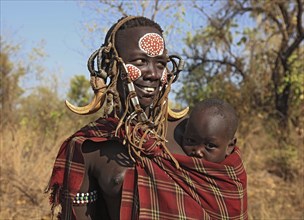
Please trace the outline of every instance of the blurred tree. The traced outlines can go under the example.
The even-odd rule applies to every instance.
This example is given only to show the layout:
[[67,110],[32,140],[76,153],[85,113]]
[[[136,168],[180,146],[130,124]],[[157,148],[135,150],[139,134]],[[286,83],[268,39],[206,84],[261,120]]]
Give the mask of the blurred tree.
[[74,104],[78,106],[83,106],[89,103],[90,102],[90,98],[93,96],[91,90],[90,82],[82,75],[76,75],[71,79],[70,84],[70,88],[68,92],[68,99]]
[[[49,87],[38,86],[27,96],[22,98],[19,109],[21,119],[19,124],[23,127],[28,129],[32,131],[30,135],[34,135],[37,142],[32,145],[39,146],[43,144],[46,140],[46,138],[55,142],[59,135],[59,130],[60,126],[67,126],[63,116],[67,113],[63,104],[63,100],[60,99],[57,93],[56,87],[49,85]],[[52,145],[47,147],[53,147]]]
[[[70,86],[67,97],[68,97],[68,101],[72,103],[77,106],[84,106],[91,102],[91,98],[93,97],[93,92],[91,88],[90,81],[86,79],[87,78],[83,75],[75,75],[71,80],[70,82]],[[66,108],[65,109],[68,114],[67,113],[65,119],[69,120],[65,123],[69,123],[70,127],[77,128],[81,127],[89,122],[96,120],[98,117],[99,112],[94,113],[96,114],[88,115],[84,115],[80,116],[74,113],[73,113]]]
[[19,45],[14,45],[10,44],[4,40],[1,35],[0,41],[1,39],[0,63],[0,71],[1,75],[0,80],[0,94],[1,102],[0,106],[1,116],[0,120],[1,122],[1,130],[5,126],[10,125],[8,126],[13,126],[17,120],[17,116],[15,113],[18,100],[23,93],[23,89],[19,85],[20,80],[26,73],[26,66],[16,60],[12,60],[12,57],[15,57],[15,54],[18,53]]
[[[0,82],[0,89],[1,105],[0,103],[1,116],[0,120],[1,124],[1,132],[8,134],[7,131],[11,134],[11,140],[14,141],[16,132],[24,130],[31,130],[25,144],[29,151],[34,146],[42,146],[45,142],[50,144],[43,146],[50,149],[57,140],[57,139],[74,129],[77,129],[84,124],[92,120],[92,117],[76,117],[65,108],[64,101],[60,97],[58,93],[58,83],[57,76],[49,72],[48,74],[41,61],[46,55],[43,51],[43,44],[38,44],[30,49],[29,53],[25,53],[24,48],[19,44],[10,43],[8,37],[1,37],[0,66],[1,75]],[[83,76],[75,76],[71,81],[71,87],[69,92],[71,101],[78,105],[84,105],[88,103],[91,96],[90,91],[90,82]],[[26,84],[21,83],[25,80]]]
[[201,13],[202,19],[207,18],[208,24],[193,34],[189,32],[186,38],[187,47],[184,51],[184,55],[189,59],[187,69],[189,74],[181,79],[184,84],[177,93],[177,99],[188,102],[192,107],[198,100],[208,97],[218,97],[226,100],[235,106],[243,122],[241,126],[243,131],[249,132],[252,122],[258,118],[262,119],[263,125],[278,144],[271,148],[268,160],[268,170],[286,179],[294,178],[298,171],[293,166],[299,163],[296,156],[302,151],[293,142],[290,136],[290,121],[295,129],[303,129],[300,124],[303,120],[303,103],[304,99],[303,92],[304,79],[303,75],[304,67],[304,47],[303,10],[304,1],[300,0],[285,1],[281,0],[250,1],[244,0],[234,0],[224,2],[214,2],[215,13],[210,14],[209,10],[199,1],[194,1],[194,7]]
[[32,47],[28,53],[25,53],[24,49],[22,44],[13,42],[15,40],[7,36],[0,36],[1,43],[0,60],[1,64],[0,69],[1,74],[0,83],[0,92],[1,102],[0,106],[1,112],[1,128],[7,126],[11,129],[15,129],[20,119],[17,111],[19,107],[20,101],[24,95],[32,89],[22,85],[23,80],[27,80],[27,86],[34,85],[36,80],[42,80],[46,78],[42,75],[45,71],[41,61],[46,55],[44,52],[44,47],[43,42],[38,43],[35,47]]
[[[247,105],[247,109],[259,109],[269,113],[274,113],[281,127],[285,129],[290,117],[290,106],[296,108],[303,99],[301,95],[303,82],[302,74],[303,70],[303,41],[304,37],[303,22],[303,0],[284,1],[280,0],[268,1],[258,1],[236,0],[217,6],[218,10],[210,16],[200,1],[194,1],[194,6],[204,18],[208,17],[208,25],[193,35],[189,33],[186,39],[187,48],[184,52],[189,61],[188,69],[189,75],[183,79],[184,85],[181,92],[176,95],[178,99],[185,100],[192,105],[194,100],[215,95],[228,100],[237,106]],[[195,85],[196,94],[191,91],[190,85]],[[200,75],[204,79],[198,80]]]

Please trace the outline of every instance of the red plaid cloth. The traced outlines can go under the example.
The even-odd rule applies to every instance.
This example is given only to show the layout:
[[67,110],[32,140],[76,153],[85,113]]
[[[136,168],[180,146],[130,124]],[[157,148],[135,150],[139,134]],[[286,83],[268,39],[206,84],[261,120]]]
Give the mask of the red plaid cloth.
[[[246,174],[240,157],[240,153],[238,148],[220,164],[213,163],[195,158],[178,155],[173,155],[178,161],[181,167],[178,171],[167,154],[161,152],[160,148],[155,148],[158,156],[152,158],[149,151],[149,157],[143,157],[144,168],[138,165],[126,172],[123,187],[121,210],[121,219],[239,219],[247,219],[247,207]],[[51,201],[55,206],[61,202],[65,202],[65,206],[72,211],[72,200],[80,188],[83,179],[84,171],[84,160],[82,154],[81,146],[85,140],[91,140],[95,142],[101,142],[109,140],[123,141],[124,132],[119,133],[120,138],[114,136],[118,120],[114,118],[107,119],[99,119],[83,128],[65,141],[61,147],[55,162],[49,186],[53,191],[51,197]],[[66,212],[63,219],[75,218],[74,214]],[[148,148],[152,140],[148,140],[146,144]]]
[[[114,137],[116,128],[118,123],[117,119],[113,118],[103,119],[101,118],[96,121],[89,124],[81,129],[73,135],[66,140],[61,146],[54,164],[53,171],[49,183],[48,187],[46,191],[52,190],[50,199],[50,203],[53,205],[51,210],[57,205],[64,202],[66,208],[72,211],[72,203],[73,199],[80,188],[83,180],[84,172],[84,160],[81,147],[85,140],[90,140],[96,142],[101,142],[109,140],[114,140],[118,139]],[[65,215],[62,219],[75,219],[74,213],[61,213]]]
[[169,157],[165,155],[151,159],[145,158],[144,161],[145,167],[136,166],[136,168],[127,172],[124,181],[120,214],[122,219],[137,219],[158,219],[163,220],[188,219],[248,219],[247,210],[247,177],[240,155],[240,150],[236,147],[233,153],[226,158],[222,163],[218,164],[206,161],[201,159],[179,155],[174,155],[180,165],[181,169],[176,169],[172,163]]

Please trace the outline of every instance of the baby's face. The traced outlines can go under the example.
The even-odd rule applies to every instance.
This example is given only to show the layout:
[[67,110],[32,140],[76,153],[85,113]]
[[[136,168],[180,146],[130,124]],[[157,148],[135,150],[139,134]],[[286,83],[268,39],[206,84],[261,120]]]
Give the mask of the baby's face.
[[217,163],[221,162],[225,159],[226,155],[229,155],[233,149],[234,146],[230,146],[233,140],[228,138],[228,126],[226,122],[222,116],[212,113],[207,110],[191,114],[186,126],[186,129],[183,138],[182,147],[185,153],[189,156],[191,156],[205,159],[209,161]]

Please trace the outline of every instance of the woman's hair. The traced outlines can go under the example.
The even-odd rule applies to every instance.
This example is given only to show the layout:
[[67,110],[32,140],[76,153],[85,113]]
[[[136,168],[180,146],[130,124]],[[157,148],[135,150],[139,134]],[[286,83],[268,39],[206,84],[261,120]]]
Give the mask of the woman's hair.
[[[136,18],[129,20],[122,24],[118,30],[116,31],[123,30],[135,27],[153,27],[157,29],[162,35],[163,31],[159,24],[145,17],[136,17]],[[113,25],[112,26],[108,31],[105,38],[104,45],[106,45],[111,34],[112,34],[113,30],[119,22],[125,18],[127,17],[122,17]]]

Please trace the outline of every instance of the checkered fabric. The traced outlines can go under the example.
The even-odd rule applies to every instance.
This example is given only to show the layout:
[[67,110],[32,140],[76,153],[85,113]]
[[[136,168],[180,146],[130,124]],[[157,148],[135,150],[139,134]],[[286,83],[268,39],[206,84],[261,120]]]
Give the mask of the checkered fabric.
[[63,216],[58,216],[64,219],[75,219],[72,207],[73,199],[81,186],[84,174],[84,160],[81,147],[85,140],[90,140],[96,142],[101,142],[109,140],[119,140],[115,135],[115,130],[119,121],[114,118],[102,119],[104,118],[100,118],[94,122],[92,122],[78,131],[64,142],[61,146],[54,164],[53,171],[48,186],[46,190],[47,192],[51,190],[50,202],[52,205],[52,212],[54,207],[60,204],[64,204],[68,211],[66,213],[62,213]]
[[131,219],[130,216],[134,219],[156,219],[164,220],[185,219],[189,220],[194,219],[248,219],[247,210],[247,193],[246,186],[247,178],[241,158],[239,149],[236,147],[233,153],[226,158],[222,163],[218,164],[206,161],[201,159],[179,155],[174,155],[180,165],[180,169],[176,169],[168,156],[164,155],[150,159],[144,158],[145,167],[136,166],[133,170],[128,170],[125,177],[123,188],[121,211],[121,219]]
[[[193,219],[248,219],[247,214],[247,195],[246,184],[247,184],[246,173],[241,159],[239,149],[236,147],[232,154],[227,157],[222,163],[218,164],[195,158],[179,155],[174,155],[180,166],[178,170],[169,155],[159,147],[156,150],[156,156],[151,155],[143,157],[143,166],[135,165],[132,169],[128,169],[125,176],[122,193],[122,200],[120,213],[121,219]],[[121,142],[123,139],[124,132],[119,132],[119,137],[115,137],[115,132],[118,122],[116,118],[108,118],[106,119],[99,119],[83,128],[65,141],[60,149],[54,165],[53,171],[48,190],[52,189],[51,197],[50,201],[54,206],[64,202],[69,211],[63,214],[63,219],[75,219],[72,209],[72,201],[76,194],[79,190],[81,185],[84,173],[84,160],[81,151],[81,146],[85,140],[91,140],[95,142],[101,142],[109,140],[116,140]],[[149,140],[146,142],[148,146],[154,140]]]

